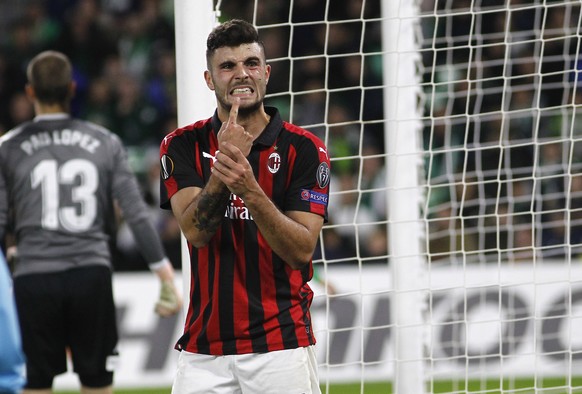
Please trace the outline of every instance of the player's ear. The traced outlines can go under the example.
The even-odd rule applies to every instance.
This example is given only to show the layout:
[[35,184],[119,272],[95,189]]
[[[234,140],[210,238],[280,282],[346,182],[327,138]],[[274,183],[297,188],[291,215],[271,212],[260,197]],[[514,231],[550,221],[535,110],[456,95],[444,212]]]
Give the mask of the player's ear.
[[25,86],[25,93],[28,99],[32,102],[34,101],[36,96],[35,93],[33,86],[29,83],[28,82]]
[[69,95],[72,99],[75,95],[77,90],[77,85],[75,81],[73,81],[70,83],[69,90]]
[[270,64],[267,64],[265,68],[265,83],[268,83],[271,71],[271,67]]
[[211,73],[207,70],[205,71],[204,72],[204,77],[207,85],[210,90],[215,90],[211,75],[209,74]]

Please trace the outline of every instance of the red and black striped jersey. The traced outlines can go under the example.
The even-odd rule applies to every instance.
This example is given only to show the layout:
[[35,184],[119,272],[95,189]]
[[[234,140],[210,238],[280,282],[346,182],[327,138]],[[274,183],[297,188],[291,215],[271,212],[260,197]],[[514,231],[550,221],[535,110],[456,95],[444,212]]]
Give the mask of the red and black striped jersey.
[[[218,355],[263,352],[307,346],[315,343],[309,309],[314,295],[308,284],[314,271],[311,262],[301,270],[292,270],[283,259],[271,250],[241,198],[231,194],[221,226],[207,246],[197,249],[189,245],[191,263],[190,302],[183,334],[176,345],[177,349],[197,353]],[[324,143],[312,133],[282,120],[277,109],[267,106],[266,111],[271,117],[270,123],[254,143],[248,158],[256,178],[264,191],[281,211],[302,211],[315,213],[327,219],[327,210],[330,174],[330,161]],[[170,209],[170,198],[179,190],[186,187],[204,187],[210,176],[213,160],[218,144],[216,134],[222,124],[215,112],[213,117],[178,129],[166,136],[160,145],[161,174],[161,208]]]

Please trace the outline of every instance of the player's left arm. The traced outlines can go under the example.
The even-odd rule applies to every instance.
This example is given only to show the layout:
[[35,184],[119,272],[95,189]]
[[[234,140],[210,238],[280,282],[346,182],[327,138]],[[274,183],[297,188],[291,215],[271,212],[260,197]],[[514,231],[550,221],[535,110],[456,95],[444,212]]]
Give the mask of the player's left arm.
[[322,216],[313,213],[300,211],[291,211],[281,212],[269,198],[260,189],[254,192],[248,193],[243,198],[263,236],[273,251],[279,256],[293,269],[301,269],[311,261],[324,220]]
[[273,251],[279,256],[293,269],[300,269],[310,262],[317,243],[318,237],[324,222],[324,217],[314,213],[294,210],[282,212],[265,193],[256,180],[249,162],[239,149],[227,143],[216,157],[216,161],[213,168],[213,173],[223,181],[234,194],[242,198],[253,217],[255,223]]
[[151,271],[155,273],[160,282],[160,294],[154,310],[163,317],[172,315],[180,311],[182,306],[182,298],[174,283],[174,268],[166,255],[162,242],[153,222],[146,204],[140,192],[137,178],[130,168],[125,151],[120,143],[112,143],[113,163],[115,167],[112,187],[113,198],[119,206],[123,219],[127,222],[142,255],[146,260]]

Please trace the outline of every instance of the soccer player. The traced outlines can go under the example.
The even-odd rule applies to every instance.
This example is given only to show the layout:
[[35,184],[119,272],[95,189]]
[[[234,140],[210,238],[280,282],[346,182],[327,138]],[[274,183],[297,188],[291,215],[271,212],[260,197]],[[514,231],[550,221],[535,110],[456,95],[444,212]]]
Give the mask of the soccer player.
[[21,345],[21,337],[14,299],[12,289],[12,280],[3,254],[0,250],[0,355],[0,393],[12,394],[16,394],[20,393],[25,381],[24,372],[25,360]]
[[9,218],[13,225],[17,254],[13,272],[15,295],[26,359],[27,381],[24,393],[51,393],[54,377],[67,369],[66,350],[70,349],[74,371],[78,374],[82,393],[102,394],[111,393],[118,336],[113,296],[110,239],[115,222],[115,205],[119,206],[124,218],[130,225],[146,260],[161,282],[161,297],[155,309],[164,317],[180,310],[180,296],[173,284],[174,271],[164,252],[141,195],[135,175],[131,172],[121,140],[114,134],[100,126],[69,116],[70,103],[75,90],[71,63],[64,54],[48,50],[33,58],[27,68],[26,94],[33,101],[36,117],[0,137],[0,240],[4,239]]
[[208,36],[206,57],[208,70],[203,73],[208,88],[215,92],[217,107],[213,117],[177,129],[166,136],[160,146],[162,185],[161,208],[172,209],[189,243],[191,272],[190,301],[184,331],[175,348],[181,351],[173,389],[173,394],[214,393],[320,393],[310,312],[313,294],[308,284],[313,275],[312,256],[327,213],[330,165],[326,147],[314,134],[282,120],[277,108],[263,105],[271,68],[266,62],[264,48],[253,25],[241,20],[231,20],[216,27]]

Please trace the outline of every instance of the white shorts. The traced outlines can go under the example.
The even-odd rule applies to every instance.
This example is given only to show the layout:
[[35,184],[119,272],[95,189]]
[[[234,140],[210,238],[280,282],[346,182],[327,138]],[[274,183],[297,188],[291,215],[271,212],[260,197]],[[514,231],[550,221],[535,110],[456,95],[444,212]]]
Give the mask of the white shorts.
[[172,389],[172,394],[270,394],[320,394],[314,346],[309,346],[296,349],[238,355],[214,356],[181,351],[178,361],[177,372]]

